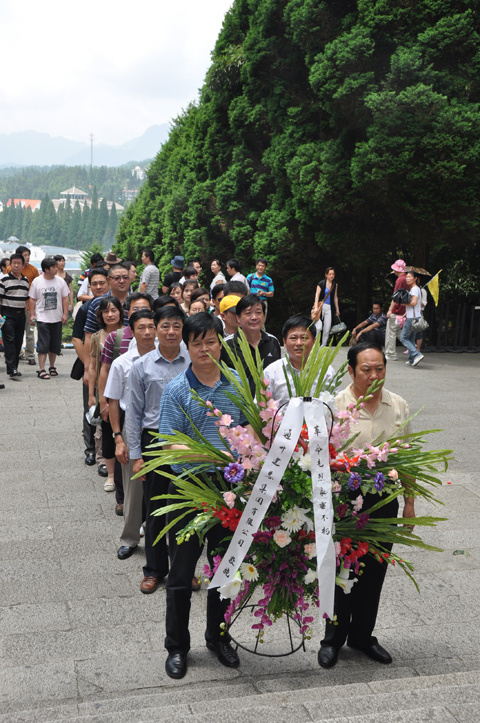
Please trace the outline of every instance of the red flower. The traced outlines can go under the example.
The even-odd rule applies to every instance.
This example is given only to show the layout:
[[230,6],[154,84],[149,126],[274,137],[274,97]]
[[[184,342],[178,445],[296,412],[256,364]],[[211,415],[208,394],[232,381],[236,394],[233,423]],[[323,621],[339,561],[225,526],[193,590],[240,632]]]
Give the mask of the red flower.
[[242,514],[243,513],[235,508],[230,509],[224,506],[219,509],[213,509],[213,516],[218,518],[221,522],[222,526],[226,528],[228,527],[231,531],[235,531],[237,527]]
[[341,550],[341,554],[345,555],[351,548],[351,544],[352,542],[351,538],[343,538],[340,542]]
[[357,558],[361,557],[368,553],[369,547],[368,543],[366,542],[360,542],[358,543],[357,554]]
[[330,444],[329,445],[329,451],[330,459],[333,460],[337,457],[337,452],[334,445]]

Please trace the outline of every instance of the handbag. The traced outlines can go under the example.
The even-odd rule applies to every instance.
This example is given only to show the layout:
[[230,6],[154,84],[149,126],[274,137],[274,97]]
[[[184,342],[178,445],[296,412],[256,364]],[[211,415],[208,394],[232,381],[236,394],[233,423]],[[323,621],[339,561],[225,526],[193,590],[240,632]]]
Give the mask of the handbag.
[[428,323],[424,318],[425,317],[421,316],[417,318],[415,318],[412,322],[411,327],[416,333],[425,331],[429,328],[429,324]]
[[404,288],[396,290],[392,296],[392,300],[396,303],[402,305],[407,304],[411,302],[411,296],[410,292],[406,289]]
[[330,335],[338,334],[339,333],[344,333],[347,329],[347,327],[345,323],[341,321],[339,316],[336,316],[337,323],[332,326],[330,330]]
[[83,378],[84,372],[84,363],[78,356],[73,364],[70,374],[71,378],[78,381]]

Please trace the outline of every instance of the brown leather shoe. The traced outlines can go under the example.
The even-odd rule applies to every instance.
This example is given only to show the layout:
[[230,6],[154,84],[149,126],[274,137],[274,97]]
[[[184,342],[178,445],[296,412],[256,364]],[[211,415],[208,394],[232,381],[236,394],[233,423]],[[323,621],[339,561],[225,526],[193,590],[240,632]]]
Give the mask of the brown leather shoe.
[[192,580],[192,591],[196,591],[200,590],[201,586],[201,583],[195,575]]
[[143,579],[140,585],[141,592],[145,594],[149,594],[155,592],[158,586],[158,578],[151,576],[147,576],[143,578]]
[[115,514],[119,516],[123,516],[124,514],[124,508],[123,504],[117,503],[115,507]]

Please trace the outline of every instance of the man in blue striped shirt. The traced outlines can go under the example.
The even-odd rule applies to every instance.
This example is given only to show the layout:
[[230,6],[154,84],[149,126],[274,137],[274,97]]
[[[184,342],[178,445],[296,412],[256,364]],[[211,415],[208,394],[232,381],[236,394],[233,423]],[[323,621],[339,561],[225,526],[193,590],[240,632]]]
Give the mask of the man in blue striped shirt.
[[[195,390],[202,399],[211,401],[214,407],[232,416],[233,426],[247,423],[239,410],[227,396],[226,392],[235,393],[234,387],[229,383],[213,360],[220,360],[222,327],[217,317],[201,312],[188,318],[183,327],[183,338],[191,358],[191,366],[167,385],[161,399],[159,433],[172,435],[177,431],[195,438],[194,425],[215,447],[224,450],[214,418],[206,415],[205,409],[192,398],[191,389]],[[190,648],[189,621],[192,576],[202,548],[196,535],[177,546],[176,533],[186,525],[189,518],[185,517],[169,532],[170,570],[167,584],[166,629],[165,646],[169,652],[165,666],[168,676],[174,678],[183,678],[187,670],[187,654]],[[221,629],[228,601],[221,601],[217,588],[207,591],[207,623],[205,635],[207,648],[215,653],[220,662],[228,667],[237,667],[239,663],[238,655],[231,646],[228,635],[220,637]],[[224,538],[227,531],[220,525],[216,525],[207,532],[207,555],[212,566],[214,551],[225,547]],[[191,462],[183,465],[172,465],[173,472],[178,474],[196,465]],[[189,449],[185,445],[173,444],[168,449]],[[170,491],[175,494],[175,485],[171,483]]]

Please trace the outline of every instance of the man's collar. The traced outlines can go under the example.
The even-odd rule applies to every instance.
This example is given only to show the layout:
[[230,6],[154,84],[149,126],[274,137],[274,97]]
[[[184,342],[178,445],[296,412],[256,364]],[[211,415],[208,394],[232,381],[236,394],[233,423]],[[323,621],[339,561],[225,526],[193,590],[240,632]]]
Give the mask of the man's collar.
[[27,276],[26,278],[22,272],[20,278],[15,276],[11,270],[10,270],[7,275],[11,278],[13,279],[20,280],[25,280],[28,282]]
[[[195,375],[192,369],[192,365],[191,362],[186,371],[186,376],[189,383],[190,387],[194,389],[205,385],[202,384]],[[228,381],[224,375],[222,371],[220,371],[220,382],[224,383],[228,383]]]
[[[181,346],[179,346],[179,350],[175,357],[172,361],[174,361],[177,359],[185,359],[185,353]],[[168,359],[161,353],[160,346],[157,346],[155,350],[156,350],[158,354],[157,359],[163,359],[170,362],[171,360]]]

